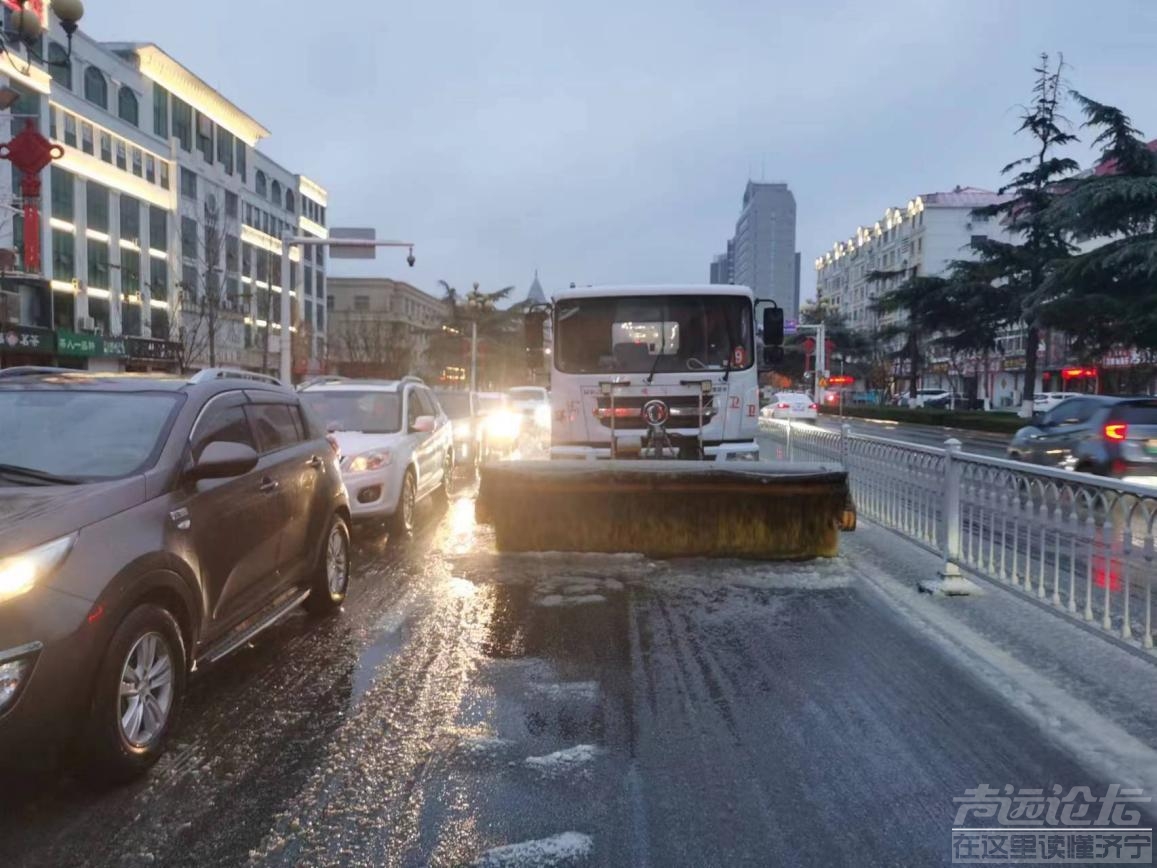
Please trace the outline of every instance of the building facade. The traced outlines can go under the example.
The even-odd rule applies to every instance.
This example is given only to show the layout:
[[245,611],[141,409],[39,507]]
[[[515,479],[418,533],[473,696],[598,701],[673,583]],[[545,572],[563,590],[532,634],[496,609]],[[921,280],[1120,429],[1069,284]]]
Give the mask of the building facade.
[[749,181],[744,192],[741,211],[733,238],[728,241],[726,251],[713,258],[709,274],[712,283],[744,285],[752,289],[757,300],[772,300],[783,309],[788,320],[798,316],[800,286],[796,257],[796,205],[794,196],[786,183]]
[[[998,194],[975,187],[957,187],[950,191],[920,195],[909,200],[905,206],[887,208],[879,221],[857,227],[852,235],[815,260],[818,300],[839,312],[852,328],[869,334],[902,320],[903,312],[879,315],[872,310],[876,298],[913,276],[939,276],[945,274],[951,262],[972,258],[971,243],[990,237],[1009,242],[1013,238],[998,220],[974,214],[974,209],[1003,201]],[[1013,328],[1001,336],[998,348],[987,362],[981,358],[953,359],[935,356],[928,362],[920,387],[943,387],[977,395],[995,406],[1015,406],[1023,389],[1024,331]],[[894,372],[901,383],[907,382],[903,364],[898,361]],[[872,272],[889,274],[886,279],[870,280]]]
[[[279,350],[282,235],[325,236],[327,196],[318,183],[284,169],[256,149],[269,132],[261,124],[155,45],[97,42],[80,32],[74,36],[72,58],[66,58],[65,38],[53,16],[47,16],[43,50],[53,65],[25,67],[6,54],[0,60],[0,74],[22,98],[0,121],[8,137],[30,122],[62,152],[42,174],[41,221],[42,267],[27,281],[42,284],[49,298],[32,317],[27,309],[9,327],[41,327],[44,362],[94,369],[195,369],[213,364],[276,371]],[[296,306],[297,358],[303,371],[325,345],[325,256],[294,251],[291,270]],[[0,231],[0,248],[15,250],[17,272],[26,270],[19,175],[0,172],[0,202],[8,206]]]
[[412,372],[427,377],[440,373],[429,369],[428,356],[430,333],[441,326],[450,312],[444,302],[405,282],[375,277],[331,277],[326,298],[328,319],[328,353],[325,360],[327,369],[353,376],[398,376]]

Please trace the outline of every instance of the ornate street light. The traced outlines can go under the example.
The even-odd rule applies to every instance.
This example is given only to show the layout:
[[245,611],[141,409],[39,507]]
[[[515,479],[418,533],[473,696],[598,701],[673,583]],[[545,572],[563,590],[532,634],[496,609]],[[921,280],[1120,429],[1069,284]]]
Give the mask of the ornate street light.
[[45,0],[19,0],[20,8],[11,13],[12,30],[3,32],[4,41],[0,48],[11,56],[11,47],[23,46],[30,65],[33,60],[47,66],[62,66],[70,62],[72,51],[72,40],[84,12],[83,0],[51,0],[51,10],[68,38],[64,60],[51,61],[39,52],[37,47],[43,32],[42,14]]

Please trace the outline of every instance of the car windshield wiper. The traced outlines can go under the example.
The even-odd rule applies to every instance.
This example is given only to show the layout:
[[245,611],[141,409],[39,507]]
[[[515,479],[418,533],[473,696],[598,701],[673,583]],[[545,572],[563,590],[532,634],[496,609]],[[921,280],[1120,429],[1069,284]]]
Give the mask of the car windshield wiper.
[[10,464],[0,463],[0,475],[7,476],[14,479],[25,480],[32,484],[55,485],[79,485],[82,480],[75,477],[60,476],[33,468],[24,467]]

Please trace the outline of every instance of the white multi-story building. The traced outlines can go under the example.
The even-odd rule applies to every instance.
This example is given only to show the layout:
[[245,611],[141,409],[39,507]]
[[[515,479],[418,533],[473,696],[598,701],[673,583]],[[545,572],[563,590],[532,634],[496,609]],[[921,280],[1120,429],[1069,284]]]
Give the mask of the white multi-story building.
[[[42,275],[48,282],[43,303],[22,307],[23,326],[56,333],[40,342],[60,364],[105,369],[222,365],[276,370],[279,352],[282,235],[326,236],[327,192],[313,180],[284,169],[255,148],[270,131],[155,44],[96,42],[80,32],[74,38],[71,58],[66,57],[64,36],[53,16],[47,16],[43,50],[50,64],[25,64],[6,54],[0,57],[0,75],[22,98],[7,115],[0,113],[0,136],[31,120],[64,154],[42,173]],[[320,356],[325,329],[326,257],[319,248],[293,251],[290,278],[295,289],[298,366]],[[22,250],[23,219],[16,215],[0,224],[0,247]],[[0,204],[21,207],[18,177],[0,172]],[[0,357],[0,365],[29,361],[25,358]],[[272,335],[264,350],[266,328]]]
[[[952,261],[973,258],[971,243],[987,237],[1009,241],[1013,238],[998,219],[975,215],[975,209],[1005,201],[999,194],[974,187],[957,187],[950,191],[920,195],[909,200],[905,206],[887,208],[881,220],[857,227],[852,235],[815,260],[817,279],[817,300],[839,311],[852,328],[870,333],[897,320],[903,312],[879,316],[873,309],[873,301],[911,276],[943,276]],[[930,387],[950,387],[974,392],[998,405],[1015,403],[1018,391],[1023,387],[1017,376],[1024,368],[1023,332],[1012,328],[1002,337],[989,371],[978,370],[977,360],[968,360],[968,367],[954,372],[946,359],[932,359],[922,378],[922,385]],[[883,279],[869,280],[872,273],[892,275]]]

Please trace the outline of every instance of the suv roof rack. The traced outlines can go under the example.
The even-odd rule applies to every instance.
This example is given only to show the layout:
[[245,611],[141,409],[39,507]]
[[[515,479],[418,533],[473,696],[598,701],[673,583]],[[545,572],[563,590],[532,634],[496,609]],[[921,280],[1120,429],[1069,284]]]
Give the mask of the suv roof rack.
[[312,386],[330,383],[337,383],[348,382],[350,378],[336,375],[322,375],[306,380],[296,386],[297,390],[300,391]]
[[42,366],[17,366],[13,367],[0,369],[0,378],[4,378],[30,376],[48,374],[60,374],[64,373],[68,374],[85,373],[76,369]]
[[221,379],[243,379],[280,386],[282,385],[281,381],[270,375],[246,371],[245,370],[216,367],[214,368],[207,368],[197,372],[189,378],[189,383],[196,384]]
[[419,384],[425,385],[424,381],[422,378],[415,375],[407,375],[401,378],[400,377],[400,382],[418,383]]

